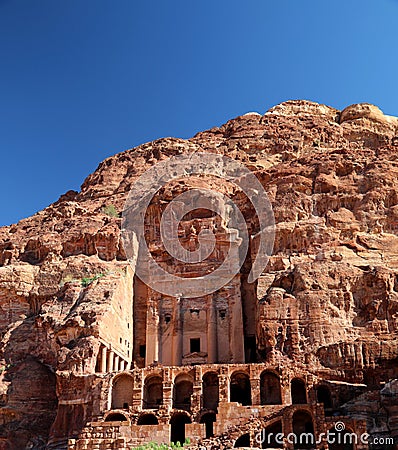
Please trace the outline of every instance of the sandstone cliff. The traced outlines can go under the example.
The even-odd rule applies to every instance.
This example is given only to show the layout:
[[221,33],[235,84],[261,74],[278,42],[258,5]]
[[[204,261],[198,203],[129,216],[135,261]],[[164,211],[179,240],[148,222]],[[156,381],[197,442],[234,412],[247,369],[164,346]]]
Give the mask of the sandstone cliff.
[[[256,360],[298,365],[332,377],[335,381],[361,383],[366,386],[354,399],[347,399],[346,411],[367,420],[370,432],[383,430],[398,436],[397,393],[395,380],[398,372],[398,119],[384,115],[377,107],[365,104],[351,106],[342,111],[307,101],[290,101],[276,106],[263,115],[251,112],[199,134],[188,140],[168,138],[148,143],[106,159],[83,183],[80,192],[70,191],[49,207],[18,223],[0,229],[0,440],[6,448],[44,448],[50,436],[54,440],[77,435],[99,400],[99,384],[94,375],[100,346],[98,337],[122,328],[127,333],[132,316],[119,324],[115,310],[123,307],[125,298],[139,297],[140,293],[134,291],[133,270],[126,260],[120,233],[121,220],[113,211],[120,213],[134,180],[154,164],[173,155],[200,151],[221,153],[242,162],[255,174],[265,188],[272,203],[276,224],[275,246],[269,265],[256,284],[252,286],[245,281],[250,261],[242,268],[242,302],[257,307],[244,313],[244,328],[257,337]],[[243,198],[234,193],[253,231],[257,224]],[[129,362],[138,349],[127,347],[120,350]],[[366,399],[377,393],[377,402]],[[188,185],[183,183],[179,189],[183,191]]]

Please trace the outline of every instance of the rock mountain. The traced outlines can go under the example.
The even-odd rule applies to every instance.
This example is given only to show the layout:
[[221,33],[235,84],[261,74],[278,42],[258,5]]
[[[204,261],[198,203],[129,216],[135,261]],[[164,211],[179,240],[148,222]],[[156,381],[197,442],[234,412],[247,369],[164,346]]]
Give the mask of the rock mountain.
[[[187,139],[166,138],[147,143],[108,158],[83,182],[80,192],[70,191],[39,213],[0,230],[0,449],[95,449],[122,449],[147,440],[168,441],[169,426],[172,440],[183,433],[179,424],[173,429],[176,411],[186,411],[185,431],[194,446],[200,441],[208,448],[224,448],[244,442],[253,446],[251,423],[273,426],[277,417],[285,433],[296,414],[309,414],[316,434],[333,426],[333,417],[343,417],[355,432],[366,430],[372,436],[398,436],[398,118],[387,116],[372,104],[355,104],[342,111],[308,101],[287,101],[262,114],[249,113]],[[150,167],[170,156],[199,151],[223,154],[244,163],[263,184],[273,208],[276,225],[274,249],[267,268],[255,284],[246,282],[251,263],[249,257],[227,292],[220,293],[213,314],[236,325],[218,325],[218,334],[241,323],[236,348],[224,348],[221,341],[211,353],[210,329],[193,344],[195,332],[203,331],[212,320],[192,303],[182,307],[186,334],[175,325],[172,334],[181,338],[180,360],[167,354],[166,327],[176,323],[176,303],[171,299],[168,311],[156,309],[157,296],[137,280],[126,258],[121,239],[121,213],[128,193],[135,180]],[[268,404],[258,368],[270,370],[279,378],[281,397],[270,406],[259,406],[259,418],[253,418],[252,405]],[[163,393],[150,409],[156,423],[140,425],[150,395],[145,379],[150,370],[163,380]],[[226,390],[219,389],[219,404],[206,407],[204,367],[213,369]],[[154,200],[149,220],[157,225],[157,214],[174,194],[190,188],[186,179],[163,190]],[[219,182],[221,190],[233,196],[247,220],[249,230],[255,233],[256,221],[243,196]],[[182,366],[193,387],[178,404],[177,369]],[[299,374],[306,386],[307,399],[294,402],[293,377]],[[128,398],[118,405],[116,375],[131,379],[120,392]],[[165,250],[155,237],[150,237],[156,257],[165,262]],[[150,342],[154,334],[163,344],[163,353],[151,354]],[[244,400],[246,370],[249,378],[249,401]],[[189,317],[196,315],[204,321],[192,326]],[[202,224],[211,219],[203,215],[195,220]],[[109,411],[116,411],[123,416],[110,418]],[[233,381],[235,367],[242,376]],[[320,396],[320,385],[329,390]],[[151,307],[157,319],[149,318]],[[299,410],[294,403],[307,405]]]

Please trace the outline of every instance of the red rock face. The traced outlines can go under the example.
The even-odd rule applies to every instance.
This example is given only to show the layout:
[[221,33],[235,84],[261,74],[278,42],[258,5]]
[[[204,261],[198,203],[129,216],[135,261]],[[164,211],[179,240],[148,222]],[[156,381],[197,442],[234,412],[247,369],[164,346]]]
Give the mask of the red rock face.
[[[80,192],[70,191],[49,207],[16,224],[0,229],[0,388],[1,392],[0,449],[44,448],[48,440],[65,449],[67,438],[77,438],[87,422],[100,419],[109,408],[106,401],[110,378],[101,368],[101,352],[114,351],[117,358],[105,372],[146,365],[141,346],[147,345],[147,309],[153,306],[156,295],[134,278],[134,269],[127,261],[121,238],[121,220],[114,212],[121,213],[128,193],[135,180],[149,168],[171,156],[200,151],[222,154],[242,162],[258,177],[272,204],[276,225],[274,251],[267,267],[255,284],[247,283],[252,258],[247,258],[240,275],[240,292],[236,296],[241,303],[245,362],[271,364],[303,371],[316,379],[362,386],[357,392],[353,387],[346,396],[340,387],[335,392],[343,398],[339,405],[352,420],[365,420],[370,433],[398,436],[397,388],[398,358],[398,119],[386,116],[377,107],[366,104],[350,106],[343,111],[305,101],[291,101],[276,106],[263,115],[250,113],[198,134],[189,140],[167,138],[148,143],[106,159],[84,182]],[[245,197],[222,180],[206,180],[206,184],[232,197],[246,219],[251,233],[255,234],[259,226]],[[172,197],[190,188],[190,181],[184,180],[166,187],[152,202],[153,219]],[[165,256],[161,243],[152,238],[153,251],[159,261]],[[209,222],[203,215],[195,219],[197,224]],[[206,273],[211,265],[203,264],[198,272]],[[227,435],[220,433],[220,442],[226,442]]]

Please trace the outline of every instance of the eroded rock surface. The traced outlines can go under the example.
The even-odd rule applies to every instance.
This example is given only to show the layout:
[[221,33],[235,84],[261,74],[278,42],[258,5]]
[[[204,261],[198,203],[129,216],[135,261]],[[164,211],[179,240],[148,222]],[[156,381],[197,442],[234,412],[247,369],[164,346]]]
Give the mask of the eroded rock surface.
[[[275,248],[266,270],[254,285],[247,283],[250,257],[233,283],[233,293],[220,295],[240,302],[240,322],[243,359],[209,360],[208,352],[196,355],[181,355],[178,365],[210,363],[268,364],[290,378],[297,369],[315,390],[318,380],[332,383],[333,407],[354,421],[365,421],[369,434],[398,436],[398,338],[398,119],[384,115],[375,105],[351,105],[343,111],[306,101],[289,101],[276,106],[263,115],[251,112],[186,140],[166,137],[107,158],[84,182],[80,192],[69,191],[53,204],[29,218],[0,229],[0,399],[0,449],[66,448],[68,439],[76,439],[78,449],[78,440],[86,424],[102,420],[109,406],[110,373],[132,370],[134,374],[150,362],[146,350],[150,321],[146,312],[157,304],[157,295],[134,278],[134,268],[127,262],[121,239],[121,220],[113,211],[121,213],[128,193],[135,180],[151,166],[171,156],[200,151],[222,154],[242,162],[255,174],[264,187],[273,206],[276,225]],[[255,235],[258,225],[246,198],[226,183],[205,180],[205,186],[217,187],[238,204],[247,221],[250,232]],[[153,223],[168,201],[191,186],[186,179],[161,191],[151,204]],[[237,438],[236,422],[228,433],[230,398],[227,393],[218,410],[220,439],[210,445],[226,445],[228,434]],[[142,407],[142,385],[137,381],[134,403],[129,404],[132,422],[137,421]],[[203,411],[197,391],[198,403],[190,412],[192,422],[199,422]],[[115,442],[124,432],[112,430],[107,448],[125,448]],[[157,258],[164,258],[164,249],[154,236],[151,246]],[[212,218],[190,218],[186,225],[206,226]],[[173,409],[171,400],[160,419],[167,425]],[[198,425],[193,432],[204,439],[207,434]],[[205,274],[211,266],[209,262],[197,269]],[[292,404],[288,393],[282,402]],[[308,395],[317,406],[316,394]],[[233,307],[226,301],[225,311]],[[170,312],[176,308],[170,300]],[[273,417],[285,412],[277,410]]]

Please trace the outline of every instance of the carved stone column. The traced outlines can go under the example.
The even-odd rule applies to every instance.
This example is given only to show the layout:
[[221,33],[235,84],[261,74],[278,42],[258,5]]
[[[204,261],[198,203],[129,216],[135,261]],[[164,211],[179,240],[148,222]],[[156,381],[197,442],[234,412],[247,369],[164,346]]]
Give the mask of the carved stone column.
[[214,297],[210,296],[209,314],[208,331],[208,363],[213,364],[211,363],[216,363],[218,359],[217,348],[218,347],[217,342],[218,337],[217,336],[217,314],[215,306]]
[[232,363],[245,363],[244,344],[243,319],[242,316],[242,307],[240,289],[240,275],[238,274],[233,278],[232,284],[234,287],[233,293],[229,301],[229,309],[231,313],[231,323],[230,321],[231,333],[230,348],[232,355]]
[[168,411],[172,409],[172,402],[173,404],[172,394],[173,386],[171,381],[166,381],[164,382],[163,383],[163,404],[164,406]]
[[180,298],[176,298],[175,305],[175,320],[173,334],[173,365],[177,366],[181,365],[182,361],[183,343],[183,325],[182,304],[183,300]]
[[157,305],[157,299],[150,299],[147,315],[147,322],[146,345],[146,365],[152,364],[155,361],[159,361],[159,313]]
[[134,373],[134,385],[133,392],[132,407],[134,411],[138,411],[142,409],[142,403],[143,391],[142,387],[143,383],[142,377],[143,377],[141,370],[135,370]]
[[196,366],[195,369],[194,374],[193,389],[193,393],[191,399],[191,409],[193,414],[195,415],[199,413],[201,408],[202,390],[202,370],[200,366]]
[[115,353],[111,350],[109,350],[107,357],[107,372],[113,372],[114,354]]
[[106,373],[107,369],[107,348],[104,346],[102,346],[101,351],[101,369],[100,369],[102,373]]
[[224,402],[229,402],[229,396],[230,398],[229,391],[229,378],[227,374],[222,373],[218,376],[219,378],[219,402],[220,404]]
[[261,404],[260,391],[260,379],[257,377],[255,377],[250,379],[251,389],[251,395],[252,405],[259,405]]

